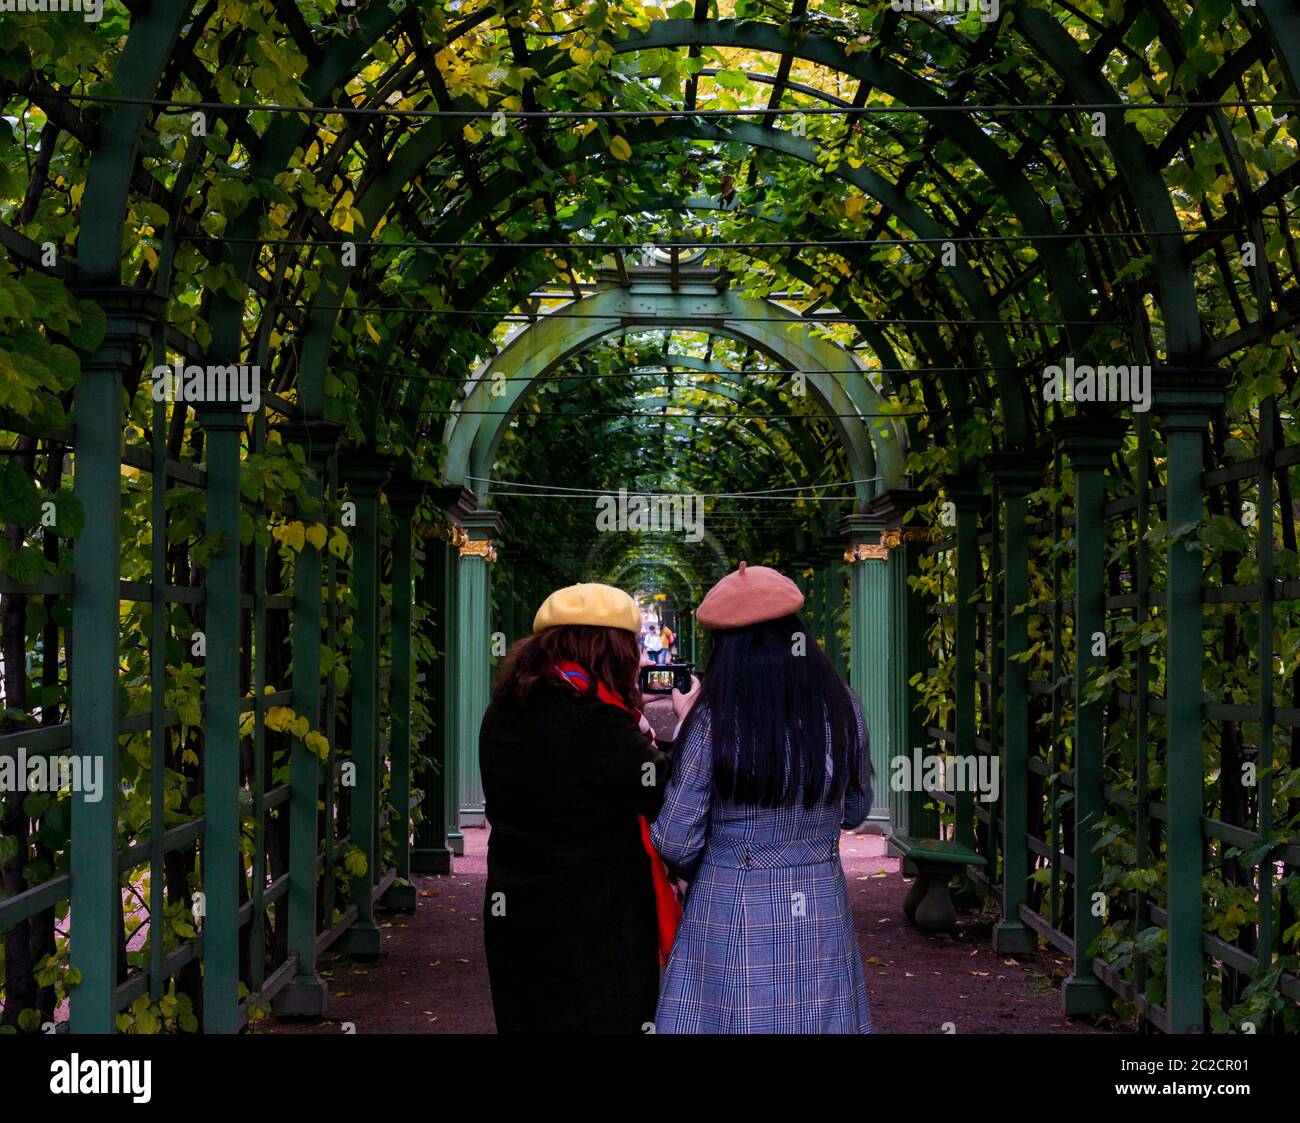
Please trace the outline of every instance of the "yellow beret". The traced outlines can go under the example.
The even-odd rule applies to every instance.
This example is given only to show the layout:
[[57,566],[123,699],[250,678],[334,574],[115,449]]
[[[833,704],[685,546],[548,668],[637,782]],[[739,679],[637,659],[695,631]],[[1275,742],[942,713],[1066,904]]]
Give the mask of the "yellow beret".
[[583,625],[618,628],[637,634],[641,628],[641,615],[635,601],[628,593],[608,585],[596,583],[583,583],[560,589],[550,594],[538,610],[533,623],[534,632],[561,625]]

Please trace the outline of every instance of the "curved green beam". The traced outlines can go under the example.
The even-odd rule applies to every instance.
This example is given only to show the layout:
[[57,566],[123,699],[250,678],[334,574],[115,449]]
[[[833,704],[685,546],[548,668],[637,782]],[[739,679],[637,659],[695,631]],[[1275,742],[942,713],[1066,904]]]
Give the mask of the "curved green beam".
[[[498,355],[483,365],[473,379],[465,406],[478,412],[457,414],[449,419],[443,436],[448,452],[443,477],[448,483],[463,483],[466,476],[488,478],[503,433],[535,384],[561,362],[620,329],[639,324],[647,328],[692,327],[691,317],[707,316],[717,322],[706,325],[713,331],[744,342],[807,376],[809,388],[829,415],[884,413],[884,400],[865,376],[846,385],[832,371],[842,370],[853,356],[833,343],[812,337],[810,322],[772,302],[749,300],[731,293],[691,296],[608,289],[557,308],[560,313],[580,314],[583,319],[561,319],[551,314],[517,332]],[[843,415],[829,418],[847,451],[857,480],[883,476],[882,489],[858,485],[860,504],[877,491],[901,483],[904,458],[893,422],[885,418],[870,418],[870,440],[863,426],[846,425]],[[793,339],[788,328],[798,326],[801,338]],[[493,394],[491,387],[505,385],[505,393]]]
[[[790,54],[858,78],[908,106],[938,105],[948,100],[939,89],[872,52],[848,55],[840,42],[814,34],[791,37],[777,26],[731,20],[686,21],[671,20],[653,23],[645,32],[612,43],[614,53],[696,46],[729,47]],[[992,139],[965,113],[920,111],[921,115],[943,132],[986,172],[1018,215],[1030,235],[1059,232],[1046,205],[1031,184]],[[1073,41],[1057,21],[1041,13],[1025,18],[1033,10],[1018,4],[1013,11],[1017,27],[1049,67],[1076,93],[1090,83],[1100,92],[1103,85],[1087,74]],[[1195,292],[1190,265],[1163,252],[1159,258],[1160,306],[1165,317],[1170,362],[1196,359],[1200,342],[1187,351],[1189,327],[1181,322],[1188,307],[1195,309]],[[1106,143],[1127,186],[1151,169],[1148,149],[1128,126],[1107,131]],[[1067,259],[1051,241],[1037,247],[1066,307],[1087,308],[1086,296],[1072,271],[1066,269]],[[1134,199],[1150,229],[1180,229],[1167,187],[1159,176],[1155,178],[1166,205],[1156,210],[1152,196],[1157,189],[1148,182]],[[1121,104],[1107,85],[1099,101]],[[1177,331],[1169,331],[1169,316],[1178,318]],[[1124,166],[1137,155],[1141,163],[1133,169]],[[1162,221],[1173,214],[1172,227]],[[1196,334],[1199,341],[1200,323],[1196,317]],[[1114,137],[1127,133],[1117,145]]]
[[[1005,329],[988,294],[988,285],[968,263],[960,260],[948,269],[973,319],[986,321],[980,328],[994,372],[1009,442],[1023,446],[1030,438],[1025,405],[1026,387],[1014,377],[1015,361]],[[627,127],[622,133],[635,145],[664,143],[675,139],[738,143],[767,150],[817,166],[817,149],[813,143],[784,131],[741,121],[727,128],[710,121],[699,123],[674,118],[658,126],[648,122]],[[832,174],[876,201],[919,237],[934,238],[956,237],[952,232],[910,200],[894,184],[865,168],[853,169],[845,165]],[[474,195],[460,213],[429,234],[430,241],[456,241],[463,233],[493,216],[497,206],[528,190],[529,180],[503,171]],[[560,167],[601,155],[605,142],[595,133],[561,160]],[[508,275],[516,265],[502,254],[474,286],[481,295],[491,288],[490,278]],[[921,324],[910,327],[909,334],[929,334],[927,350],[936,365],[944,365],[939,359],[947,349],[939,333]],[[952,412],[960,414],[963,388],[954,371],[941,376]],[[846,246],[838,251],[866,274],[874,264],[869,257]],[[1090,312],[1084,302],[1062,305],[1067,318],[1086,320]],[[931,313],[906,293],[913,319],[923,319]],[[812,271],[793,262],[786,265],[794,275]],[[417,277],[429,267],[417,262]]]
[[[960,114],[925,114],[953,134],[952,138],[1003,190],[1025,229],[1038,234],[1059,233],[1037,193],[1001,150],[967,120],[955,120]],[[390,171],[377,176],[358,203],[371,230],[405,184],[426,163],[435,157],[448,132],[440,119],[433,120],[396,153]],[[624,132],[645,141],[670,139],[675,136],[726,141],[745,136],[741,143],[774,148],[815,164],[816,147],[782,131],[741,122],[730,130],[675,118],[658,126],[648,123]],[[1089,319],[1089,307],[1077,278],[1066,269],[1066,256],[1056,251],[1054,242],[1038,247],[1066,319]],[[833,173],[874,197],[879,189],[892,202],[909,206],[923,236],[945,236],[944,228],[912,206],[895,187],[865,171],[842,168]],[[899,70],[887,68],[877,84],[886,89],[897,80],[921,105],[934,101],[935,94],[926,84]],[[800,56],[855,74],[853,67],[836,65],[819,56],[835,56],[836,42],[813,36],[801,41],[801,48],[818,39],[816,56]],[[964,265],[951,267],[968,300],[976,297],[988,308],[981,286]],[[603,150],[603,140],[594,134],[559,161],[559,168]],[[317,295],[338,293],[332,286],[352,271],[340,268],[328,271]],[[1004,409],[1023,404],[1023,385],[1002,386]],[[1011,366],[1010,354],[995,340],[989,344],[996,366]],[[646,44],[634,39],[616,42],[615,50],[637,50],[674,44]],[[1027,437],[1027,430],[1010,416],[1008,438]],[[770,44],[728,42],[724,36],[718,45],[749,46],[757,50],[777,50]],[[455,223],[463,232],[479,220],[472,215],[459,215]],[[337,313],[318,326],[319,334],[327,339]],[[687,31],[681,45],[691,45],[696,24],[686,21]],[[490,206],[489,192],[475,193],[484,206]],[[456,240],[451,231],[441,231],[437,240]],[[839,62],[861,64],[859,57],[841,56]],[[501,196],[511,197],[518,187],[513,182]],[[663,29],[684,21],[668,21],[651,27]],[[731,29],[730,21],[716,21],[716,27]],[[997,319],[996,314],[981,314],[974,318]],[[744,25],[752,31],[760,25]]]
[[700,543],[687,543],[675,536],[665,535],[645,536],[631,531],[597,535],[587,555],[585,571],[589,573],[608,570],[610,566],[601,562],[602,556],[611,546],[631,551],[632,547],[640,548],[645,542],[650,541],[662,548],[681,552],[706,550],[713,560],[715,580],[733,568],[729,556],[714,532],[706,524]]
[[[1166,353],[1170,363],[1194,363],[1202,359],[1204,336],[1198,308],[1192,265],[1188,262],[1183,239],[1155,238],[1150,248],[1156,267],[1155,274],[1164,320]],[[1063,81],[1073,98],[1082,104],[1123,104],[1094,63],[1084,56],[1067,30],[1045,12],[1017,4],[1010,13],[1016,29],[1033,45]],[[1181,229],[1181,223],[1152,151],[1125,115],[1106,129],[1104,140],[1110,150],[1116,168],[1142,218],[1143,227],[1150,230]]]
[[665,590],[671,595],[679,598],[678,604],[693,605],[696,598],[696,585],[674,565],[664,560],[646,560],[638,559],[624,564],[614,573],[607,578],[607,583],[621,588],[625,578],[639,570],[660,570],[677,579],[673,586]]
[[[721,396],[739,405],[744,393],[750,393],[770,407],[789,404],[781,401],[779,394],[768,393],[744,380],[746,373],[712,361],[675,353],[664,355],[665,362],[647,364],[652,367],[689,370],[712,375],[724,381],[726,386],[692,383],[678,388]],[[809,439],[804,428],[783,425],[771,427],[767,432],[755,432],[739,418],[736,423],[747,433],[763,443],[784,463],[788,456],[794,456],[810,476],[815,476],[817,469],[824,465],[821,447]],[[557,400],[562,399],[586,386],[584,379],[555,378]],[[780,437],[787,448],[785,457],[767,439],[774,435]],[[645,378],[660,377],[651,370],[645,373]],[[643,419],[656,424],[655,419]],[[671,376],[666,373],[662,377],[666,379]]]
[[[808,34],[793,42],[784,28],[746,21],[669,21],[656,21],[646,32],[613,43],[615,52],[702,45],[731,46],[765,52],[789,53],[864,79],[900,99],[922,104],[934,101],[934,87],[885,60],[866,55],[847,56],[838,40]],[[1042,203],[1027,181],[1011,184],[1017,190],[1007,192],[1008,178],[1017,176],[1010,160],[976,128],[968,128],[960,115],[939,113],[933,119],[961,147],[996,180],[1023,219],[1023,206],[1032,197],[1034,206],[1042,210]],[[361,13],[357,33],[342,41],[347,61],[340,66],[335,43],[326,48],[324,54],[335,65],[331,74],[326,66],[314,65],[304,78],[304,85],[319,103],[321,91],[341,87],[353,74],[368,48],[388,29],[395,17],[380,8],[376,17],[371,9]],[[1290,41],[1278,33],[1278,21],[1285,22],[1287,4],[1268,0],[1256,15],[1274,44],[1285,44]],[[1280,50],[1278,55],[1289,82],[1295,85],[1296,50]],[[545,68],[549,74],[568,67],[567,54],[551,49],[552,64]],[[131,29],[127,50],[150,31],[143,20]],[[326,356],[321,354],[318,362],[307,363],[304,351],[304,372],[320,376]],[[445,140],[450,131],[437,119],[428,126],[437,130]],[[1052,272],[1057,256],[1049,248],[1042,256]],[[261,207],[250,207],[241,220],[249,222]],[[1045,61],[1060,72],[1059,60],[1049,53]],[[317,333],[315,342],[328,344],[329,335]],[[1043,45],[1030,39],[1029,47],[1043,53]],[[1184,303],[1190,281],[1184,282],[1180,300]],[[265,171],[275,173],[274,161],[268,161]],[[407,144],[398,149],[399,154],[418,145]],[[534,55],[534,61],[547,57],[545,50]],[[1190,272],[1186,265],[1180,272],[1186,279]]]

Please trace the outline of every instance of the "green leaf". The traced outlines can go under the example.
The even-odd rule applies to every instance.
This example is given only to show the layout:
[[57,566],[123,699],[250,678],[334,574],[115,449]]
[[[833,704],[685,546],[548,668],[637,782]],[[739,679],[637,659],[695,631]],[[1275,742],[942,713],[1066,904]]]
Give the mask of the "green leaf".
[[83,503],[70,491],[59,491],[53,498],[56,522],[54,529],[60,538],[73,539],[80,535],[84,528],[86,519]]
[[73,345],[85,352],[93,351],[103,341],[107,327],[107,318],[102,309],[92,300],[79,300],[77,304],[77,322],[70,326],[66,334]]

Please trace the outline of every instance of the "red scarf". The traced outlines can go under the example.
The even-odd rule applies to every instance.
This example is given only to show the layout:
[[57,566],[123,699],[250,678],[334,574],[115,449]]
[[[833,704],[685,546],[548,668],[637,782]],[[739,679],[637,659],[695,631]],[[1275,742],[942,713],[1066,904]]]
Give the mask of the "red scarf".
[[[668,875],[665,865],[652,844],[649,823],[645,816],[638,815],[642,844],[649,859],[656,906],[660,964],[666,964],[682,917],[682,906],[680,897]],[[629,707],[601,682],[596,680],[596,694],[600,701],[624,710],[636,719],[641,730],[652,745],[657,744],[654,731],[643,714]],[[558,673],[576,689],[585,690],[593,679],[579,664],[561,660],[555,665]]]

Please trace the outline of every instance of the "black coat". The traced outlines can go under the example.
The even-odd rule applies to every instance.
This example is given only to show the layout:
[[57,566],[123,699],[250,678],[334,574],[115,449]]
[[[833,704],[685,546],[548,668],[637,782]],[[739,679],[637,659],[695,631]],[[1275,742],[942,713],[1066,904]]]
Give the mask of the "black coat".
[[642,846],[637,813],[653,818],[659,810],[668,776],[668,758],[650,746],[633,716],[559,681],[536,688],[526,705],[492,703],[480,729],[480,763],[486,811],[491,828],[484,913],[484,934],[497,1028],[500,1033],[585,1033],[640,1032],[654,1018],[658,989],[657,929],[649,860]]

